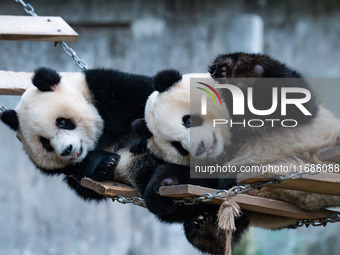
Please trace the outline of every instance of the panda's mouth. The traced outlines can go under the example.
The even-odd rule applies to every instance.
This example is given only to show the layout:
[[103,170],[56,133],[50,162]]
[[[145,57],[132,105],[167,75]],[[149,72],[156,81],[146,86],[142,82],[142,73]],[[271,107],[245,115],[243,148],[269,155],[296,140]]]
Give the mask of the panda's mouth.
[[214,138],[213,142],[209,148],[208,147],[207,153],[208,155],[212,155],[215,151],[217,144],[217,139],[215,134],[214,132],[213,137]]
[[215,133],[213,133],[213,141],[210,146],[209,145],[208,147],[206,142],[202,140],[199,144],[195,153],[195,157],[202,158],[206,156],[210,157],[213,156],[217,146],[217,139]]
[[83,146],[81,146],[79,151],[78,151],[73,154],[72,153],[71,160],[76,160],[82,155],[83,151]]

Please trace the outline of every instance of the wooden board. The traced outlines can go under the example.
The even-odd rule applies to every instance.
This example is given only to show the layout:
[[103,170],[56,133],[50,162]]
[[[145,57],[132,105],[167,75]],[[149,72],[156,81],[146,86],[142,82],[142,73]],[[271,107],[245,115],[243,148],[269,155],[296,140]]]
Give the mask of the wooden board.
[[[327,210],[322,210],[318,212],[311,212],[305,211],[299,208],[292,204],[285,202],[264,198],[242,194],[239,194],[235,196],[234,195],[233,200],[239,204],[242,209],[255,212],[274,215],[297,219],[312,219],[325,218],[338,212]],[[160,195],[168,197],[176,197],[178,198],[199,196],[204,193],[208,193],[212,194],[218,191],[217,190],[193,185],[179,185],[177,186],[169,186],[161,187],[159,191]],[[223,203],[224,199],[220,198],[215,198],[209,203],[219,204]]]
[[[285,202],[264,198],[240,194],[233,197],[233,200],[239,204],[242,209],[250,211],[287,217],[297,219],[310,219],[325,218],[335,213],[334,211],[322,210],[318,212],[310,212],[302,210],[291,204]],[[138,196],[137,190],[127,185],[111,181],[101,182],[97,182],[87,178],[83,178],[81,181],[81,185],[95,191],[100,194],[107,196],[115,196],[120,195],[126,197]],[[160,195],[167,197],[177,198],[192,197],[196,197],[201,195],[204,193],[214,193],[218,190],[192,185],[179,185],[175,186],[171,186],[161,187],[159,191]],[[224,199],[220,198],[216,198],[208,203],[219,204],[224,203]]]
[[77,40],[78,34],[60,17],[48,17],[40,16],[36,17],[28,16],[0,16],[0,40],[15,40],[38,41],[71,41],[73,42]]
[[321,149],[318,153],[319,155],[319,159],[322,161],[339,162],[340,162],[340,145],[338,145],[333,147]]
[[83,178],[81,181],[81,185],[98,193],[107,196],[115,196],[120,195],[126,197],[130,197],[139,196],[138,191],[130,186],[117,182],[113,181],[97,182],[92,180],[88,178]]
[[[21,95],[28,87],[32,85],[31,83],[31,79],[33,75],[33,73],[27,72],[22,72],[4,71],[0,71],[0,95]],[[80,73],[74,72],[62,72],[60,73],[62,77],[66,77],[79,74]]]
[[[327,194],[334,195],[340,195],[340,174],[332,173],[320,173],[316,175],[309,175],[307,174],[297,179],[287,179],[280,183],[276,184],[268,185],[268,187],[277,188],[288,189],[302,191]],[[261,181],[265,181],[273,178],[277,178],[286,174],[278,173],[266,173],[262,174],[258,173],[241,173],[237,175],[237,182],[240,184],[250,184],[255,183]]]

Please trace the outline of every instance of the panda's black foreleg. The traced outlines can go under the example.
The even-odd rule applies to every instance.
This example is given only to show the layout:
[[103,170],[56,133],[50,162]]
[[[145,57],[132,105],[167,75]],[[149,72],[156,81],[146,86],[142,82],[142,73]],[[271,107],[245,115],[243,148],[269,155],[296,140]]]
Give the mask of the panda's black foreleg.
[[160,187],[165,186],[184,184],[195,184],[213,187],[215,185],[216,179],[205,180],[201,179],[190,179],[190,171],[188,167],[179,165],[165,163],[160,165],[155,169],[153,174],[150,180],[147,185],[143,196],[146,201],[146,204],[149,210],[157,216],[161,220],[167,222],[182,222],[191,217],[197,212],[198,208],[206,206],[202,204],[196,205],[183,205],[175,204],[171,199],[164,197],[160,196],[158,191]]
[[69,186],[81,197],[86,200],[92,200],[90,199],[99,200],[104,199],[105,197],[91,190],[84,187],[80,184],[82,178],[87,177],[97,181],[114,180],[114,173],[117,163],[119,159],[119,155],[103,151],[91,151],[81,163],[75,166],[69,168],[64,172],[66,176],[64,179]]
[[[217,206],[211,206],[209,209],[202,212],[198,211],[196,215],[184,223],[184,228],[185,234],[189,242],[195,247],[204,252],[212,254],[224,254],[225,247],[226,241],[226,232],[218,228],[217,214],[219,207]],[[249,226],[249,217],[246,212],[244,215],[237,219],[235,221],[236,230],[232,233],[232,249],[239,242],[243,234]]]
[[82,178],[87,177],[97,181],[113,180],[114,176],[115,169],[120,157],[118,154],[102,151],[90,151],[82,163],[83,170],[79,173]]
[[[237,86],[243,91],[245,98],[248,98],[248,88],[251,87],[253,91],[251,98],[255,109],[270,109],[273,104],[273,88],[276,88],[278,94],[276,98],[279,106],[282,105],[281,98],[281,88],[302,88],[308,90],[311,95],[311,99],[303,104],[311,115],[305,113],[299,110],[295,104],[287,104],[285,108],[286,112],[283,117],[281,107],[277,107],[270,115],[259,116],[246,109],[244,115],[240,116],[241,119],[260,119],[264,120],[269,119],[291,119],[296,120],[298,124],[308,123],[318,112],[318,104],[315,95],[309,85],[298,72],[282,63],[266,55],[258,54],[251,54],[239,52],[237,53],[227,54],[218,56],[209,67],[209,71],[213,78],[222,83],[231,84]],[[289,92],[286,96],[290,99],[297,99],[306,97],[303,92]],[[232,101],[231,95],[228,90],[223,90],[223,94],[227,103]],[[274,123],[265,122],[266,125],[272,126]],[[238,116],[232,116],[235,121],[238,121]],[[232,104],[228,108],[232,109]]]

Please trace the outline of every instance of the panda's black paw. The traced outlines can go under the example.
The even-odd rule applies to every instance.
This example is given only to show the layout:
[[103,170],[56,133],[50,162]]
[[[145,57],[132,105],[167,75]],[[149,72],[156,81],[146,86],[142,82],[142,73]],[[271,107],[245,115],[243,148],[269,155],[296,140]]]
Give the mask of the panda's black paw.
[[86,168],[83,175],[96,181],[101,181],[110,180],[114,179],[114,175],[117,163],[118,163],[120,157],[116,154],[107,152],[100,151],[98,152],[90,152],[86,159]]
[[174,179],[170,178],[164,178],[166,179],[158,180],[152,179],[147,186],[144,194],[144,198],[146,201],[147,208],[158,217],[161,221],[169,222],[180,221],[182,216],[177,211],[177,207],[171,199],[164,197],[159,195],[159,188],[163,186],[167,186],[179,184]]
[[155,169],[155,172],[148,184],[143,195],[144,199],[146,200],[146,204],[149,210],[157,216],[161,220],[167,222],[182,222],[188,217],[192,215],[195,211],[196,205],[188,206],[176,204],[171,199],[159,195],[159,191],[160,187],[165,186],[177,185],[179,184],[188,183],[186,178],[189,178],[189,172],[187,167],[183,166],[167,164],[163,164]]
[[264,70],[264,66],[258,61],[260,57],[255,57],[257,56],[253,54],[239,53],[235,53],[233,54],[221,55],[217,57],[213,63],[209,68],[209,71],[213,78],[220,78],[224,79],[235,78],[259,78],[263,77]]
[[[218,227],[218,221],[217,214],[219,207],[210,205],[210,207],[200,208],[201,210],[196,216],[189,219],[184,223],[184,228],[185,234],[189,242],[194,246],[204,252],[215,254],[224,254],[225,247],[226,241],[226,233]],[[245,212],[242,217],[235,219],[236,230],[232,234],[232,249],[239,242],[242,236],[249,227],[249,213]]]
[[217,219],[217,211],[216,210],[212,212],[208,212],[204,211],[192,218],[188,220],[184,223],[184,228],[185,234],[189,242],[194,246],[200,250],[212,254],[224,254],[226,239],[225,232],[218,228]]

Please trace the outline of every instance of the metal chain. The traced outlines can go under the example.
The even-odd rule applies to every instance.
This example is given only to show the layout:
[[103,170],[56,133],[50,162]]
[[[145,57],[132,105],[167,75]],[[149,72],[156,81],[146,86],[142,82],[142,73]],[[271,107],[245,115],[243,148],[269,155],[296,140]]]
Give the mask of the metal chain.
[[136,205],[141,205],[145,206],[145,200],[139,197],[136,197],[126,198],[123,196],[119,196],[121,195],[117,196],[111,197],[113,202],[117,201],[118,202],[123,204],[127,204],[130,203]]
[[[234,194],[242,194],[250,191],[256,189],[260,189],[268,185],[281,183],[283,181],[289,179],[296,179],[301,178],[304,174],[314,175],[319,173],[317,172],[310,172],[297,170],[292,172],[286,176],[279,176],[274,178],[267,181],[262,181],[251,184],[242,185],[238,185],[233,187],[228,190],[220,190],[213,194],[209,193],[205,193],[198,197],[190,197],[179,199],[173,199],[174,204],[185,205],[192,205],[203,202],[208,202],[215,198],[226,198],[228,192],[232,190]],[[340,222],[340,213],[329,216],[328,218],[307,220],[297,220],[296,224],[295,224],[290,227],[297,228],[305,226],[325,226],[330,223]],[[112,198],[112,200],[124,204],[131,203],[137,205],[145,205],[145,200],[139,197],[126,198],[122,196],[117,196]]]
[[22,0],[16,0],[14,1],[20,3],[23,7],[25,12],[33,16],[38,16],[35,12],[33,6],[28,3],[24,3],[26,2]]
[[299,220],[295,223],[297,224],[292,225],[293,228],[297,228],[305,226],[308,228],[310,225],[316,227],[321,226],[325,227],[328,223],[331,223],[340,222],[340,213],[339,213],[331,215],[327,218],[319,219],[303,220]]
[[63,41],[62,42],[58,42],[64,51],[68,56],[72,57],[74,61],[75,61],[77,66],[83,71],[88,69],[88,65],[87,64],[83,59],[79,58],[79,57],[76,52]]
[[3,106],[0,106],[0,113],[7,110],[7,108]]
[[311,172],[307,171],[295,170],[296,171],[292,171],[289,175],[283,176],[278,176],[267,181],[262,181],[251,184],[242,185],[238,185],[233,187],[228,190],[220,190],[213,194],[209,193],[202,194],[201,196],[197,197],[190,197],[179,199],[174,199],[174,203],[178,204],[191,205],[202,202],[206,202],[210,201],[215,198],[225,198],[228,191],[232,190],[234,194],[242,194],[250,191],[256,189],[260,189],[264,187],[272,184],[276,184],[280,183],[285,180],[290,179],[296,179],[300,178],[304,175],[306,174],[313,175],[320,173],[318,172]]
[[[59,42],[56,43],[60,45],[64,51],[68,56],[72,57],[78,67],[83,71],[88,69],[88,66],[86,62],[78,56],[76,52],[63,41]],[[23,0],[14,0],[15,2],[20,3],[23,7],[25,12],[31,15],[32,16],[38,16],[34,10],[33,6]]]

